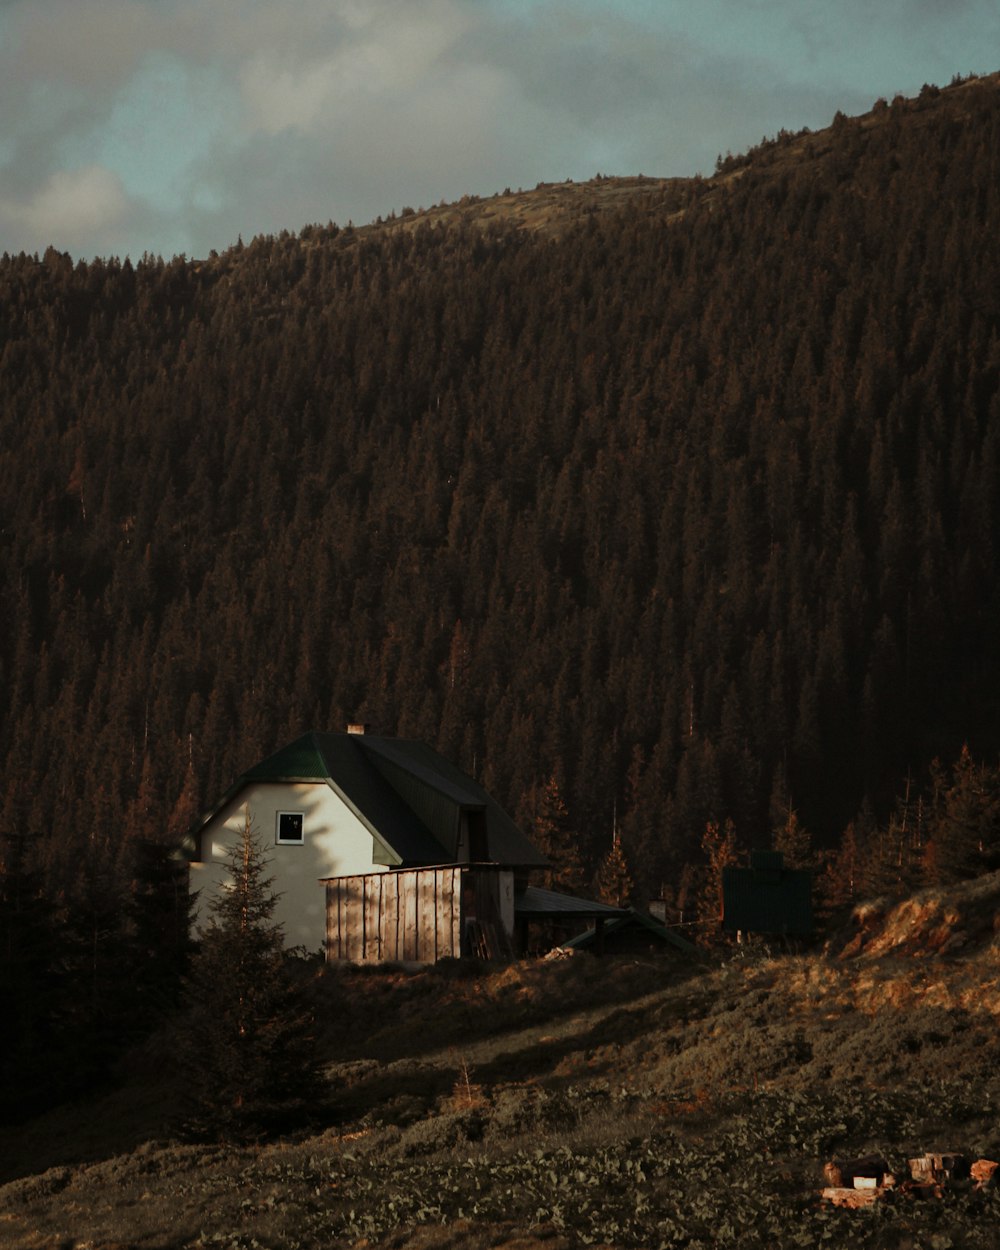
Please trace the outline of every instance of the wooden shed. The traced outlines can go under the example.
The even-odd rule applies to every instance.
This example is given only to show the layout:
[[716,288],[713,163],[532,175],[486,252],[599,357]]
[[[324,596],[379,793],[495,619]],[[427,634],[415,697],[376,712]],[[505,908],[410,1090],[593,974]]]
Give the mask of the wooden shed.
[[326,894],[326,960],[371,963],[387,961],[430,963],[446,957],[478,956],[484,958],[504,958],[513,955],[514,913],[514,872],[496,865],[475,864],[423,867],[324,879]]

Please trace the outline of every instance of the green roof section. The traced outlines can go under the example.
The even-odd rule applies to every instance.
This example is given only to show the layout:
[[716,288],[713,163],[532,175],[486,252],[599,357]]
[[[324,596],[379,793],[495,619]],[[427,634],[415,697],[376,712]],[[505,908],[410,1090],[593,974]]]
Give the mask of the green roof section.
[[269,782],[296,781],[322,781],[330,778],[330,766],[322,752],[319,733],[307,733],[257,764],[242,775],[240,782],[254,781]]
[[363,734],[308,732],[246,771],[200,823],[202,827],[247,784],[314,782],[329,784],[370,831],[381,849],[377,861],[395,867],[427,866],[451,862],[455,859],[459,825],[463,810],[485,813],[488,860],[510,867],[542,867],[548,863],[492,797],[472,779],[431,748],[419,742]]

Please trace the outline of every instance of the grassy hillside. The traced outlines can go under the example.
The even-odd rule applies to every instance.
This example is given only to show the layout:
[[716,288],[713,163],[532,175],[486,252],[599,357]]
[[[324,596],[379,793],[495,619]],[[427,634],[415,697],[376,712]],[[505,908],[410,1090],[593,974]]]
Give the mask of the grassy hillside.
[[661,217],[663,209],[680,211],[693,186],[706,186],[700,179],[635,177],[599,177],[584,182],[539,183],[531,190],[504,191],[490,197],[467,196],[457,203],[440,205],[417,211],[407,210],[400,216],[374,223],[357,233],[366,234],[398,231],[411,232],[425,225],[437,227],[468,225],[485,230],[498,226],[514,227],[556,240],[589,218],[600,214],[644,207]]
[[997,1159],[1000,1146],[997,1016],[1000,1012],[1000,873],[948,892],[927,891],[890,908],[860,907],[823,950],[795,954],[732,948],[691,964],[653,955],[600,961],[588,956],[500,967],[444,965],[424,970],[307,970],[323,1014],[330,1098],[309,1135],[248,1150],[178,1144],[170,1138],[169,1036],[133,1056],[121,1088],[88,1105],[65,1109],[3,1135],[0,1163],[9,1182],[0,1189],[0,1245],[35,1250],[57,1246],[127,1248],[391,1246],[403,1250],[455,1247],[750,1246],[996,1247],[1000,1194],[955,1190],[939,1201],[900,1198],[876,1210],[844,1212],[819,1202],[824,1161],[877,1149],[896,1167],[925,1150],[961,1150]]

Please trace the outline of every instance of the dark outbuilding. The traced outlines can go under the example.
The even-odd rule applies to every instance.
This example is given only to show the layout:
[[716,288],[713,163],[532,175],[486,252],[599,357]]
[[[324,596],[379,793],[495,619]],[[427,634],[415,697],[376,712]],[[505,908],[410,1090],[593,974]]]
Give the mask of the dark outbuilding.
[[782,853],[775,851],[751,851],[750,868],[723,868],[723,929],[727,931],[786,937],[809,936],[814,930],[811,896],[812,875],[809,871],[785,868]]

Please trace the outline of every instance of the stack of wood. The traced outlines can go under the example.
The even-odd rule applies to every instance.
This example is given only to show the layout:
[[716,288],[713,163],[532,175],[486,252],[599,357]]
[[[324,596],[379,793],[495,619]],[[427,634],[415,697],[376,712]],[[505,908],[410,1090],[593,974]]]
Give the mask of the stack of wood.
[[930,1153],[908,1160],[911,1176],[909,1191],[919,1197],[941,1197],[945,1187],[956,1181],[968,1180],[970,1176],[970,1162],[965,1156],[955,1153]]
[[857,1159],[837,1160],[825,1163],[823,1171],[829,1186],[822,1191],[822,1198],[836,1205],[852,1208],[868,1206],[885,1199],[895,1187],[896,1179],[885,1159],[878,1155],[868,1155]]
[[957,1152],[944,1153],[930,1153],[908,1160],[910,1176],[902,1179],[892,1172],[883,1156],[869,1155],[862,1158],[827,1162],[823,1169],[828,1185],[822,1192],[823,1199],[835,1205],[851,1208],[869,1206],[897,1192],[915,1198],[941,1198],[945,1189],[956,1184],[965,1184],[976,1190],[994,1188],[1000,1181],[1000,1163],[982,1158],[971,1163],[967,1156]]

